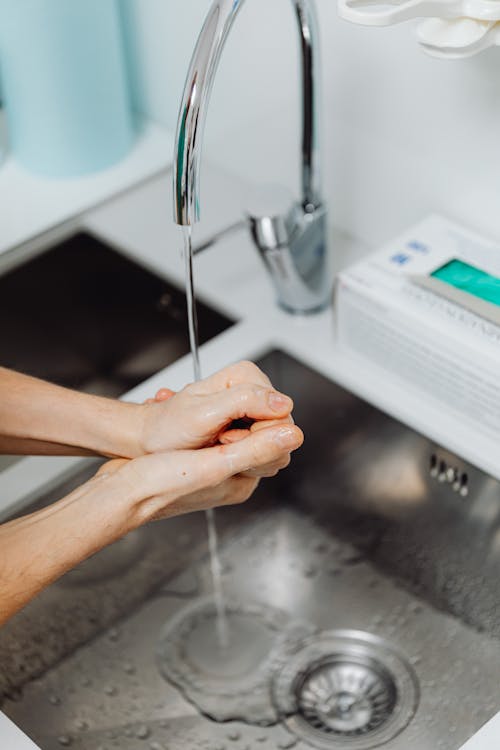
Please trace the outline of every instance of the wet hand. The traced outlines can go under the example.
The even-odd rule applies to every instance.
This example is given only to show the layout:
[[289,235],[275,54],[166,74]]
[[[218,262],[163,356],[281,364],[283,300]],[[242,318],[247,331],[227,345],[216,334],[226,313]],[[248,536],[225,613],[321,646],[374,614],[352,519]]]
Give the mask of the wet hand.
[[[141,435],[141,453],[185,449],[192,449],[223,442],[230,443],[250,435],[253,426],[260,423],[270,426],[281,421],[290,422],[293,403],[289,397],[276,391],[267,377],[257,366],[249,362],[241,362],[224,369],[210,377],[188,386],[178,393],[163,389],[157,393],[157,397],[144,405],[142,414],[143,420]],[[247,429],[230,430],[235,420],[244,420],[249,424]]]
[[244,438],[232,443],[191,450],[173,450],[169,452],[151,454],[130,460],[114,460],[104,465],[99,473],[103,475],[110,475],[115,485],[117,481],[132,504],[132,528],[148,521],[215,507],[243,502],[250,497],[264,468],[281,462],[303,443],[303,435],[299,428],[291,424],[279,424],[251,432]]

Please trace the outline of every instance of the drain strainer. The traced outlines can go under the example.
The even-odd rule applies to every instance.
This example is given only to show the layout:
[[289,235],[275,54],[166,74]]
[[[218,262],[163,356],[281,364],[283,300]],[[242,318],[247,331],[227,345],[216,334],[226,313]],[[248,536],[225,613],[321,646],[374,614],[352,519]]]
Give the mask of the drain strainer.
[[291,732],[313,745],[326,750],[337,748],[356,750],[365,750],[383,745],[402,731],[414,715],[418,701],[418,688],[414,672],[404,659],[387,643],[371,635],[354,631],[335,631],[305,641],[273,681],[273,699],[281,717]]
[[305,677],[302,685],[298,686],[297,695],[299,712],[311,726],[325,733],[333,733],[352,736],[366,734],[379,728],[391,715],[397,699],[396,688],[390,674],[376,663],[360,662],[351,657],[347,662],[340,656],[315,666]]

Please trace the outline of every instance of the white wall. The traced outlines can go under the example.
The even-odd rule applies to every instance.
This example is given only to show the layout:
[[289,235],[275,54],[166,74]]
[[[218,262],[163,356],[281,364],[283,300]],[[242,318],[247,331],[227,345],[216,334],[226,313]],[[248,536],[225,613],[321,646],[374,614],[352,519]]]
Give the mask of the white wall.
[[[500,114],[500,50],[493,50],[470,60],[447,62],[430,59],[417,48],[410,23],[384,30],[355,27],[338,19],[335,0],[317,0],[323,45],[324,139],[324,183],[334,222],[372,244],[382,242],[430,211],[439,211],[500,239]],[[207,152],[224,166],[257,182],[269,180],[296,187],[298,175],[298,61],[295,23],[289,0],[249,0],[243,9],[223,57],[208,124]],[[186,66],[209,0],[122,0],[126,3],[130,45],[135,51],[136,102],[142,111],[173,128]]]

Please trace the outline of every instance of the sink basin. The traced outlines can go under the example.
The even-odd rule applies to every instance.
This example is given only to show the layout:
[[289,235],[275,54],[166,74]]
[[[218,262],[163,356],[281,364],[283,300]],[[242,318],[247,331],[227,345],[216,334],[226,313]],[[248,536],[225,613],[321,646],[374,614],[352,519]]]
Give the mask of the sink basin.
[[[120,396],[188,352],[189,345],[184,292],[88,233],[81,232],[0,277],[0,364],[78,390],[110,397]],[[209,340],[230,326],[232,322],[201,302],[198,306],[200,343]]]
[[[213,615],[204,517],[201,513],[150,525],[95,556],[42,594],[0,632],[0,693],[4,696],[2,709],[45,750],[70,746],[78,750],[160,748],[290,748],[422,750],[456,750],[500,709],[498,690],[500,615],[497,587],[500,571],[500,484],[281,352],[273,351],[259,362],[276,385],[295,397],[297,421],[304,427],[306,442],[287,472],[262,484],[252,503],[218,511],[224,584],[230,617],[240,618],[246,639],[229,645],[226,657],[217,658],[209,635],[200,641],[199,631]],[[81,475],[60,488],[57,497],[85,478]]]

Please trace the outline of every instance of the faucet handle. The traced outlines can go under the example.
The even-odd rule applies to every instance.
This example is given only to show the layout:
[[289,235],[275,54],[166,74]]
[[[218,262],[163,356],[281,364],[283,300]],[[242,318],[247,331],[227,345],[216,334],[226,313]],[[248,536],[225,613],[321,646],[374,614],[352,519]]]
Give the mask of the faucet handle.
[[247,213],[250,230],[255,244],[269,272],[275,287],[280,305],[289,312],[300,313],[316,312],[326,306],[330,293],[330,283],[327,256],[327,233],[326,210],[322,205],[309,210],[285,191],[272,189],[272,192],[259,190],[257,198],[264,208],[264,212],[254,211]]
[[261,251],[272,250],[290,245],[293,229],[291,220],[291,215],[297,202],[290,191],[280,186],[269,185],[264,187],[254,188],[248,200],[246,214],[254,241]]

